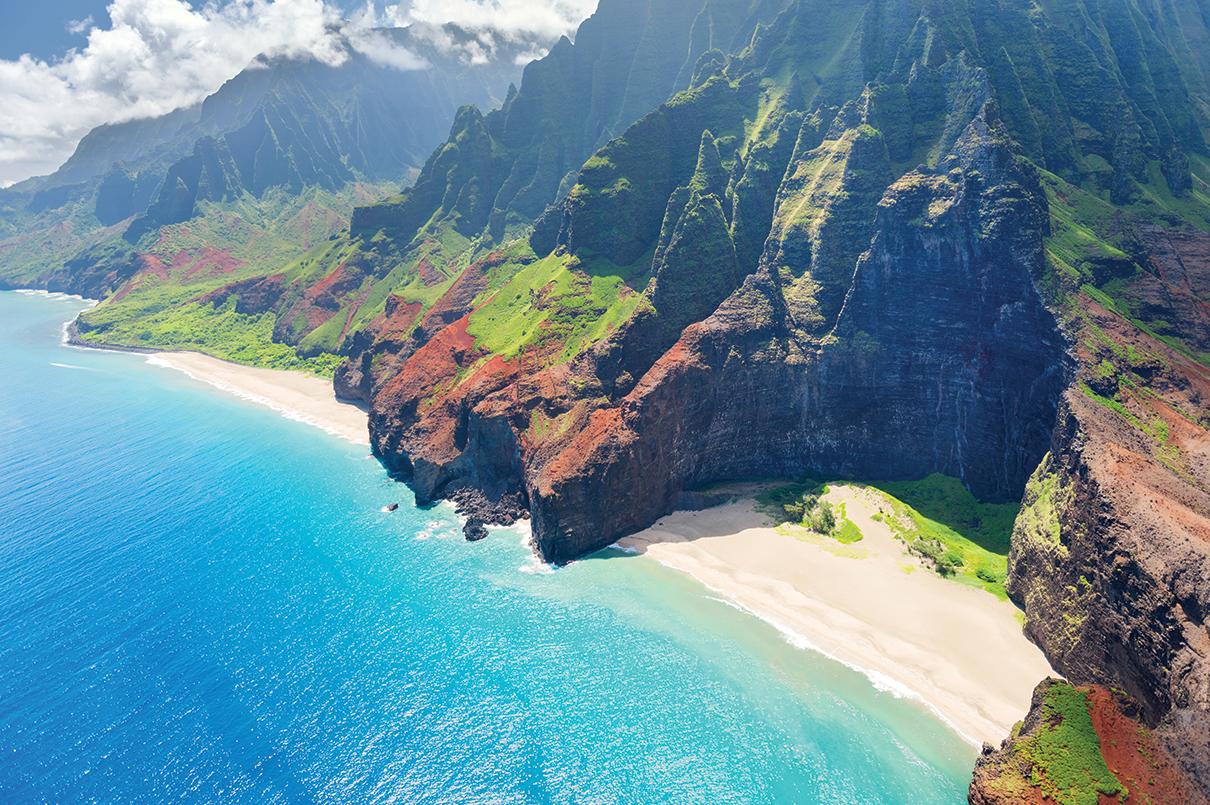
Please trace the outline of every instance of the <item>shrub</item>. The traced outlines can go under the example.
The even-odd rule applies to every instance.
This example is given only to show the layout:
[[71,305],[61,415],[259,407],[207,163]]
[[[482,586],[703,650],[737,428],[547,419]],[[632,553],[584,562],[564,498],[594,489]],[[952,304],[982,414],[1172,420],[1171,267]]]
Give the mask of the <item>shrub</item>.
[[806,524],[811,530],[821,534],[831,534],[836,526],[836,519],[832,505],[826,501],[820,502],[816,501],[818,505],[809,512]]

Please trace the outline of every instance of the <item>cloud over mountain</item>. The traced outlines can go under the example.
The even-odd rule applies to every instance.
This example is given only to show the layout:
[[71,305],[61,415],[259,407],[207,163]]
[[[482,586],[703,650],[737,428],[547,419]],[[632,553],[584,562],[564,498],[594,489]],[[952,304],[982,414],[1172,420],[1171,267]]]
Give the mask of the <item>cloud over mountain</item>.
[[423,69],[425,61],[372,31],[375,26],[414,24],[431,31],[435,45],[443,45],[440,25],[450,21],[481,35],[456,45],[468,62],[490,58],[495,38],[548,40],[570,30],[592,10],[593,0],[456,0],[450,2],[427,0],[378,8],[369,3],[349,18],[328,0],[219,0],[195,7],[185,0],[113,0],[108,9],[110,25],[102,28],[87,22],[87,44],[49,62],[26,55],[14,60],[0,60],[0,138],[0,186],[54,170],[69,155],[82,136],[97,125],[153,116],[198,102],[261,55],[314,58],[338,66],[354,51],[396,69]]

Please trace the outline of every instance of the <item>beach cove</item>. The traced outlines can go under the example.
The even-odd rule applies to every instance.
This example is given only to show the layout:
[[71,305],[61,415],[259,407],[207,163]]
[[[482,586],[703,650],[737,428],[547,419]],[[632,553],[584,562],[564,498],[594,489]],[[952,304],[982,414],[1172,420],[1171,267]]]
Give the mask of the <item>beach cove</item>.
[[778,631],[661,564],[610,551],[550,573],[537,573],[521,529],[498,530],[484,543],[467,547],[447,506],[420,510],[354,440],[327,437],[265,389],[241,388],[230,374],[209,386],[137,355],[66,348],[59,343],[59,328],[82,306],[79,301],[0,294],[5,386],[0,392],[0,534],[0,661],[3,665],[0,790],[6,799],[82,799],[121,789],[146,798],[388,798],[472,801],[639,799],[646,801],[961,802],[975,750],[917,703],[879,690],[846,666],[789,644]]
[[1039,680],[1054,673],[1040,650],[1024,636],[1018,609],[990,593],[940,577],[907,552],[883,519],[887,508],[877,492],[851,485],[832,485],[825,498],[843,507],[864,537],[851,545],[795,527],[776,527],[749,496],[698,512],[675,512],[646,530],[619,541],[619,548],[639,553],[690,576],[740,608],[775,626],[792,644],[818,651],[864,673],[878,686],[921,703],[974,745],[998,742],[1028,708],[1032,690]]
[[[1022,634],[1019,609],[984,592],[937,576],[908,553],[880,517],[885,507],[875,492],[841,484],[828,495],[835,504],[843,503],[865,539],[849,547],[798,528],[796,535],[775,527],[750,497],[698,512],[676,512],[645,531],[620,540],[619,547],[651,558],[698,581],[726,601],[777,628],[794,646],[819,652],[861,672],[886,691],[921,704],[975,746],[1000,740],[1027,709],[1036,682],[1053,672],[1041,651]],[[356,444],[368,444],[366,415],[359,407],[336,399],[330,381],[303,373],[243,366],[194,352],[158,352],[147,356],[150,364],[180,371],[194,379]]]

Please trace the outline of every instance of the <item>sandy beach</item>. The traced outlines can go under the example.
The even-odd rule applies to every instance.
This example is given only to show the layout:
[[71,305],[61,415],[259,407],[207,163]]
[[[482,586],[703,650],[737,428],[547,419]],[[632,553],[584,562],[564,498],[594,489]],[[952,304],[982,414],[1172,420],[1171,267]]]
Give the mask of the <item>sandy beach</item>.
[[197,380],[246,400],[269,408],[291,419],[311,425],[354,443],[365,445],[369,443],[366,411],[357,406],[337,399],[330,380],[299,372],[251,367],[232,363],[194,352],[160,352],[148,354],[149,363],[180,371]]
[[[645,555],[694,578],[730,602],[775,626],[794,644],[819,651],[868,675],[880,688],[920,701],[971,743],[998,742],[1026,712],[1033,686],[1052,671],[1040,651],[1023,636],[1016,608],[986,592],[941,578],[911,557],[885,524],[872,519],[881,506],[877,494],[855,487],[832,486],[827,499],[845,504],[848,516],[861,530],[865,538],[849,546],[794,526],[775,527],[749,497],[701,512],[677,512],[619,543],[622,548]],[[366,414],[360,407],[336,400],[330,381],[302,373],[241,366],[195,352],[162,352],[149,355],[150,363],[182,372],[199,381],[355,443],[368,444]]]
[[938,576],[907,553],[884,523],[872,519],[881,504],[876,493],[856,487],[831,487],[826,499],[846,505],[848,517],[863,531],[863,540],[847,545],[794,526],[775,528],[750,498],[702,511],[673,513],[650,528],[619,541],[620,548],[643,554],[691,576],[730,602],[776,626],[792,643],[819,651],[868,675],[879,687],[920,701],[971,743],[999,742],[1027,711],[1033,686],[1052,671],[1041,651],[1024,637],[1015,606],[988,593]]

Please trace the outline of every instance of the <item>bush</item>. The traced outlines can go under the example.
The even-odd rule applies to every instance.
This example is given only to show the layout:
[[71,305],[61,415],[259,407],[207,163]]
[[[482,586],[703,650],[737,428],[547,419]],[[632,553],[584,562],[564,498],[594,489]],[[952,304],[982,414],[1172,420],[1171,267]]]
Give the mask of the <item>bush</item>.
[[819,503],[818,496],[810,493],[804,493],[799,499],[783,505],[783,508],[790,521],[801,524],[806,524],[807,520]]
[[816,501],[817,505],[809,514],[805,523],[811,530],[821,534],[831,534],[836,526],[836,519],[832,505],[826,501],[820,502]]

